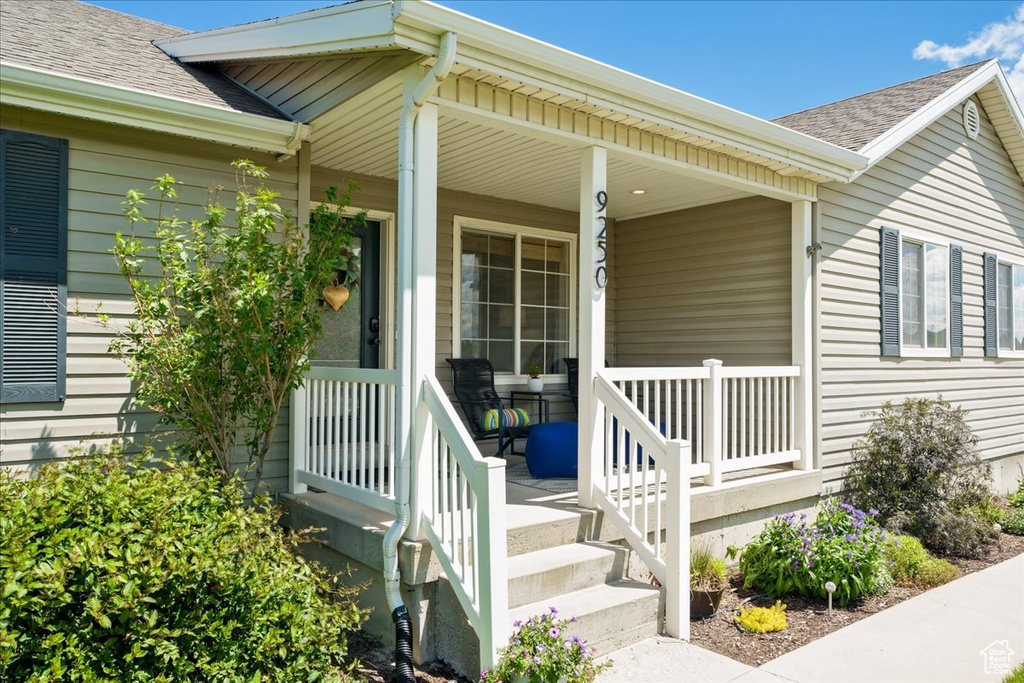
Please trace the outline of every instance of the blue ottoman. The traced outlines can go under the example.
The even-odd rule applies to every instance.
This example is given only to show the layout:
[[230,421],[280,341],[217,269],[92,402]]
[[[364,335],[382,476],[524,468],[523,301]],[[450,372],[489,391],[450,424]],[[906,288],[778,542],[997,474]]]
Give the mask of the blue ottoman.
[[531,475],[536,478],[576,478],[578,473],[578,424],[574,422],[556,422],[531,425],[525,452],[528,469]]

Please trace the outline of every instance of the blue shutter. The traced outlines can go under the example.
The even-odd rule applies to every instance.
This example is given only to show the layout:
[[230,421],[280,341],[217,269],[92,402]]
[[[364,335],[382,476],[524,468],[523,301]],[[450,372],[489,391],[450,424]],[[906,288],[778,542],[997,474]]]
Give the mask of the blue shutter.
[[4,130],[0,132],[0,403],[17,403],[63,401],[65,396],[67,246],[68,144],[65,140]]
[[886,356],[900,356],[900,264],[899,231],[882,227],[880,237],[880,261],[881,355]]
[[950,249],[950,342],[951,356],[958,357],[964,355],[963,328],[963,273],[962,269],[963,249],[961,245],[951,244]]
[[998,356],[998,324],[997,301],[997,267],[998,259],[996,254],[986,252],[983,256],[984,270],[984,281],[983,285],[984,299],[984,351],[986,356]]

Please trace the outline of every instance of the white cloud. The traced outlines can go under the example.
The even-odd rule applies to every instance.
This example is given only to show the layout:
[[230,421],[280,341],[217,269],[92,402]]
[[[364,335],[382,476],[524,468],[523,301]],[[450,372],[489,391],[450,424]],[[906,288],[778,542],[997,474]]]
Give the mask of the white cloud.
[[994,57],[998,58],[1002,64],[1008,80],[1019,102],[1024,106],[1024,4],[1018,6],[1013,16],[1003,21],[988,24],[977,33],[968,35],[968,40],[960,45],[940,45],[930,40],[925,40],[918,44],[913,53],[914,59],[935,59],[945,62],[948,67],[954,68],[968,62]]

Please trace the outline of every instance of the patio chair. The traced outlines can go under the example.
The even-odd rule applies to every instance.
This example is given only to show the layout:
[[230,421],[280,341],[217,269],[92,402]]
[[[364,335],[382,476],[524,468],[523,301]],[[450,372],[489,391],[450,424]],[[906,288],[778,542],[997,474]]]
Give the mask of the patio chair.
[[571,400],[575,411],[578,417],[579,372],[579,358],[562,358],[567,368],[568,384],[568,390],[566,394]]
[[455,395],[465,415],[470,430],[475,441],[498,439],[498,455],[503,456],[507,447],[515,455],[515,439],[527,437],[530,428],[526,411],[519,409],[512,411],[506,409],[504,403],[495,390],[493,365],[485,358],[449,358],[445,360],[452,368],[453,382]]

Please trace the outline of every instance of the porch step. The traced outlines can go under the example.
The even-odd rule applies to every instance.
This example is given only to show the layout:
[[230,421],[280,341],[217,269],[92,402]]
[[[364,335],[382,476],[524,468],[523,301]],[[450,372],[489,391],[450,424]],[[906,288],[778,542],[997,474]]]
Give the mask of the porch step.
[[510,620],[524,622],[531,617],[548,612],[550,607],[558,609],[558,619],[576,617],[578,622],[570,626],[568,635],[576,635],[583,639],[601,656],[656,635],[659,631],[659,616],[661,612],[661,589],[646,584],[625,579],[575,591],[559,596],[526,604],[510,610]]
[[559,596],[586,588],[604,584],[622,577],[628,557],[628,551],[623,547],[605,543],[589,542],[558,546],[509,557],[508,564],[508,591],[510,608]]

